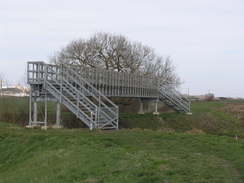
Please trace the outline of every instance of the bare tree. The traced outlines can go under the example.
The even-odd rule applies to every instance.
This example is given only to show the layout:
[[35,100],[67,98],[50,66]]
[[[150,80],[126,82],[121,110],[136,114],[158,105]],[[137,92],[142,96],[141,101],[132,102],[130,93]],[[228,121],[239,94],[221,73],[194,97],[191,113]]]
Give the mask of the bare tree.
[[72,41],[65,47],[59,51],[50,56],[50,62],[55,64],[64,63],[75,65],[85,66],[97,68],[97,67],[120,72],[137,73],[144,75],[151,75],[162,78],[163,82],[170,84],[173,86],[177,86],[181,84],[180,78],[175,72],[175,68],[173,65],[173,61],[168,57],[163,57],[157,54],[151,47],[145,46],[140,43],[130,41],[125,37],[121,35],[117,35],[106,33],[97,33],[90,38],[86,40],[84,39],[80,39]]
[[29,93],[30,89],[30,86],[27,82],[27,77],[28,73],[27,72],[27,68],[26,68],[23,73],[23,74],[20,78],[18,82],[19,85],[23,91],[23,92],[28,93]]
[[0,73],[0,79],[3,85],[3,83],[5,77],[4,73]]
[[0,73],[0,96],[2,93],[2,89],[4,77],[4,74]]
[[215,95],[212,93],[207,93],[204,98],[205,101],[214,101]]
[[8,81],[10,80],[5,79],[5,74],[4,73],[0,73],[0,78],[2,86],[4,86],[8,87],[12,85],[12,82]]

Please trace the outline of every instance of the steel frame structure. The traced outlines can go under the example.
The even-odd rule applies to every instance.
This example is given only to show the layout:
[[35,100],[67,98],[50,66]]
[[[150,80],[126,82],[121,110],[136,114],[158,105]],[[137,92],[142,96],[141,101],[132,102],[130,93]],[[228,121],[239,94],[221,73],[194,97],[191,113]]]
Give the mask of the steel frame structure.
[[[139,74],[132,74],[85,67],[74,67],[66,65],[67,64],[55,65],[47,64],[41,61],[37,62],[27,62],[27,81],[30,86],[30,101],[29,126],[43,124],[46,128],[47,124],[47,102],[52,101],[57,103],[57,111],[56,126],[60,126],[60,104],[62,103],[88,126],[93,126],[102,129],[118,129],[118,114],[119,110],[117,105],[110,101],[107,97],[124,97],[139,98],[141,103],[140,112],[143,110],[143,100],[155,100],[155,110],[154,114],[158,114],[157,108],[157,104],[160,99],[162,101],[177,112],[190,112],[190,102],[178,92],[172,88],[162,83],[162,81],[155,77],[149,76],[143,76]],[[38,102],[45,102],[45,114],[44,121],[38,121]]]

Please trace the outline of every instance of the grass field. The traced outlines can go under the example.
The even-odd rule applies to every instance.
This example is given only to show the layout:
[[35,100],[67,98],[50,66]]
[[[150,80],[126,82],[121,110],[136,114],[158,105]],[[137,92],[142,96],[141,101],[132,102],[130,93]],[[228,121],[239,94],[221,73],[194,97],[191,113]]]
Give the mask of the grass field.
[[[135,114],[120,114],[121,129],[117,131],[102,131],[96,130],[91,132],[87,129],[74,129],[52,130],[43,131],[39,129],[27,129],[22,126],[10,123],[0,122],[0,183],[31,182],[66,182],[111,182],[115,183],[130,182],[146,183],[151,182],[176,183],[174,182],[219,183],[229,183],[244,182],[244,132],[242,107],[235,108],[233,103],[210,102],[206,103],[192,103],[192,109],[193,115],[188,115],[173,113],[166,113],[155,116],[148,114],[141,115]],[[238,141],[234,138],[237,133],[239,137]],[[230,110],[234,108],[235,112]]]
[[0,151],[0,182],[69,182],[160,182],[217,182],[221,183],[240,182],[244,181],[243,172],[244,174],[244,141],[241,139],[237,140],[233,138],[224,136],[181,133],[168,133],[140,130],[100,131],[91,131],[78,129],[72,130],[50,130],[46,131],[26,129],[22,127],[5,123],[0,123]]

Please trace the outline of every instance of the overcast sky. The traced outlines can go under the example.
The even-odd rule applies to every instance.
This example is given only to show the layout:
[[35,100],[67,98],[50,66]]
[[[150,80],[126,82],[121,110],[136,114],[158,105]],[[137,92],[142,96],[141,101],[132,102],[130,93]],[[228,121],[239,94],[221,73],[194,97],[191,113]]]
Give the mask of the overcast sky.
[[88,38],[95,33],[100,32],[106,32],[124,35],[132,41],[136,41],[154,48],[159,55],[171,57],[178,73],[184,82],[181,88],[181,92],[193,95],[205,94],[209,92],[213,93],[217,96],[238,97],[244,97],[244,0],[125,0],[121,1],[115,0],[32,0],[0,0],[0,73],[5,75],[5,79],[14,84],[23,76],[26,68],[27,61],[39,60],[48,62],[49,55],[59,50],[73,40],[80,38]]

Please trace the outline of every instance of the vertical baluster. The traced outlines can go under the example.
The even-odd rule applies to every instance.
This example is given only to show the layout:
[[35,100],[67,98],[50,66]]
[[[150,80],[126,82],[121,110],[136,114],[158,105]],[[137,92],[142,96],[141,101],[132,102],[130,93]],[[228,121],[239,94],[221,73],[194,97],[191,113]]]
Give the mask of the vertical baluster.
[[129,88],[130,84],[129,75],[130,77],[129,73],[126,73],[126,94],[127,96],[130,95],[130,89],[129,91],[130,87]]
[[121,81],[121,85],[123,86],[120,87],[121,89],[120,95],[123,95],[124,91],[124,86],[125,88],[124,82],[124,78],[123,73],[120,73]]
[[111,95],[114,96],[114,72],[111,71],[111,76],[112,84],[111,91]]
[[142,94],[144,97],[144,93],[145,89],[144,90],[145,86],[145,81],[144,83],[145,77],[141,76],[140,76],[142,80]]
[[118,72],[115,72],[115,94],[117,97],[118,93],[118,87],[117,89],[118,85]]

